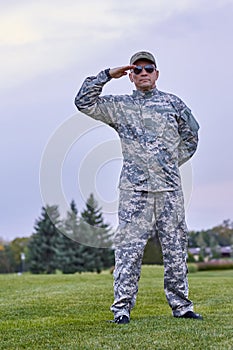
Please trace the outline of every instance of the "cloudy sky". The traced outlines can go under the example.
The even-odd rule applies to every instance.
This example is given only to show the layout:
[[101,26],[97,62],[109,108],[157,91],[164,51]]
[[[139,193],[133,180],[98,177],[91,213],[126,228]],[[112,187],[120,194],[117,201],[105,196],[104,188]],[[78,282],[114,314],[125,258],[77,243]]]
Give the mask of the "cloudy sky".
[[[158,89],[174,93],[183,99],[192,110],[201,126],[199,149],[184,171],[187,183],[187,221],[190,229],[207,229],[219,224],[225,219],[233,219],[233,185],[232,138],[233,122],[231,106],[233,72],[232,68],[233,56],[232,42],[233,24],[233,0],[147,0],[143,1],[88,0],[84,1],[74,0],[41,1],[27,0],[1,2],[0,23],[0,49],[1,77],[0,84],[1,102],[0,127],[1,164],[0,237],[7,239],[32,234],[35,220],[40,214],[45,201],[63,206],[64,202],[69,203],[73,197],[80,207],[94,184],[101,199],[107,203],[106,212],[113,212],[117,194],[116,186],[121,163],[116,134],[111,129],[92,122],[78,113],[74,105],[74,98],[84,78],[89,75],[94,75],[103,69],[128,64],[131,54],[142,49],[153,52],[156,57],[160,73]],[[113,80],[104,88],[104,93],[130,93],[133,88],[128,76],[118,80]]]

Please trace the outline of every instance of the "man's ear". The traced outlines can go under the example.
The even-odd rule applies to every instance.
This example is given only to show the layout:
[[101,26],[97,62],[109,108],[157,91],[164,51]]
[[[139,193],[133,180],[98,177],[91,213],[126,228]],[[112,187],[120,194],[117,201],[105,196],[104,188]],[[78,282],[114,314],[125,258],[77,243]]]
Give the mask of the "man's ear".
[[132,73],[129,73],[129,78],[131,82],[134,82],[132,75]]

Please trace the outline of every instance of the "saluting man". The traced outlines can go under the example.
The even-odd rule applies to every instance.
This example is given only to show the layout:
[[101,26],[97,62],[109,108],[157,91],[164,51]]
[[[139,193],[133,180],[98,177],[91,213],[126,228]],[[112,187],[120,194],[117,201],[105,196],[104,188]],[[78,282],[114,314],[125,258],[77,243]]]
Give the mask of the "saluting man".
[[[114,314],[114,322],[118,324],[130,323],[130,311],[135,304],[140,276],[142,259],[145,246],[149,238],[157,232],[161,243],[164,267],[164,288],[166,297],[174,317],[183,318],[202,319],[202,316],[193,311],[193,303],[188,297],[187,263],[187,228],[185,220],[184,204],[179,167],[193,156],[197,148],[199,126],[190,110],[182,100],[173,94],[162,92],[157,89],[156,84],[159,74],[154,56],[151,52],[142,51],[134,54],[130,60],[130,64],[122,67],[102,70],[98,75],[86,78],[75,99],[75,104],[79,110],[92,118],[102,121],[115,129],[120,137],[123,157],[123,164],[119,184],[120,193],[118,214],[119,222],[115,238],[114,302],[111,309]],[[104,85],[113,79],[118,79],[128,74],[131,81],[136,88],[131,95],[112,95],[100,96]]]

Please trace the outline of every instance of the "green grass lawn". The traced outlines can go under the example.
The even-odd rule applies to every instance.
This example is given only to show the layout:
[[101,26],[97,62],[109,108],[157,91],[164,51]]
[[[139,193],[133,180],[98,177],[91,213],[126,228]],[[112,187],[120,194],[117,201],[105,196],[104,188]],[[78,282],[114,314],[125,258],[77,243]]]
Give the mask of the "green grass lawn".
[[137,304],[131,315],[131,323],[127,325],[117,325],[106,321],[112,319],[112,314],[109,310],[113,297],[112,276],[108,271],[98,275],[89,273],[70,275],[34,275],[26,274],[21,276],[15,275],[0,275],[0,349],[32,349],[128,349],[176,349],[219,349],[224,350],[233,349],[233,270],[224,271],[198,272],[189,275],[190,297],[195,303],[195,311],[201,313],[204,317],[204,321],[179,319],[173,318],[163,292],[163,268],[156,266],[143,266]]

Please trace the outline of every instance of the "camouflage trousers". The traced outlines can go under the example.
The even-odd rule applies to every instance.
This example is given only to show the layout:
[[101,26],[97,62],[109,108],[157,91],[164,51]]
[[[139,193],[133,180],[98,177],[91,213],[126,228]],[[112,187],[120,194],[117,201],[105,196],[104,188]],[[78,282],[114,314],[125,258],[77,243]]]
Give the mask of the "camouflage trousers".
[[152,193],[140,191],[121,191],[119,205],[119,225],[115,237],[115,259],[114,282],[114,302],[110,309],[116,318],[122,315],[130,316],[130,311],[134,307],[138,290],[138,284],[140,277],[142,260],[145,246],[149,238],[157,232],[162,248],[164,268],[164,289],[167,300],[172,310],[173,316],[180,316],[190,310],[193,310],[193,304],[188,298],[188,291],[187,268],[186,260],[187,256],[187,229],[185,221],[185,216],[183,198],[183,192],[181,190]]

